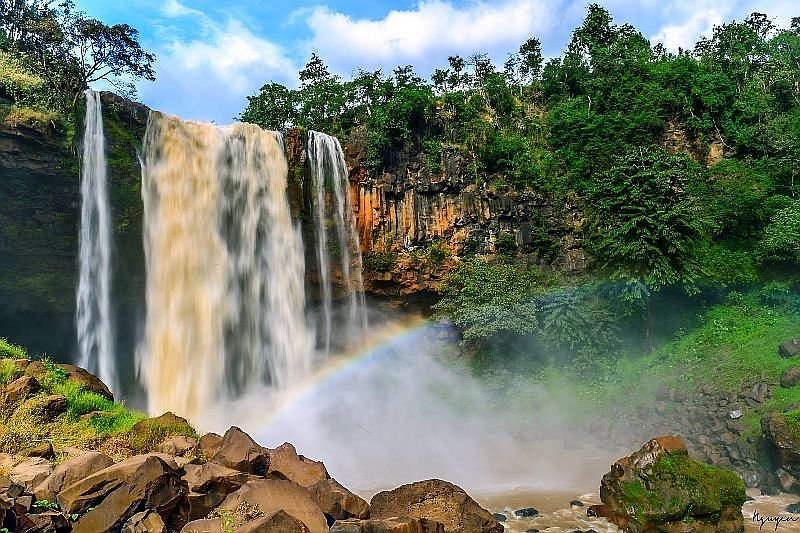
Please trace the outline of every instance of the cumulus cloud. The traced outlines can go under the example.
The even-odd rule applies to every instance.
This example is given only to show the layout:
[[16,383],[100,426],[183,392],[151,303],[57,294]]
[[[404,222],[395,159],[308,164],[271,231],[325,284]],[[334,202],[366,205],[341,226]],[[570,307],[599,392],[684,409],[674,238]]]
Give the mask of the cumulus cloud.
[[695,12],[682,23],[674,24],[668,24],[660,28],[658,32],[650,38],[652,43],[661,43],[668,49],[676,52],[679,48],[692,50],[694,45],[701,36],[710,36],[714,26],[722,23],[726,20],[724,14],[720,9],[710,8],[701,10]]
[[442,0],[422,0],[414,9],[389,11],[383,18],[375,20],[356,17],[324,7],[318,7],[308,12],[306,22],[312,34],[308,43],[311,48],[330,60],[334,68],[344,70],[355,64],[373,68],[409,63],[414,63],[423,72],[434,63],[441,63],[444,58],[453,53],[488,52],[502,51],[502,55],[513,50],[526,39],[547,29],[553,23],[555,3],[542,0],[505,0],[501,2],[478,1],[459,8],[451,2]]
[[200,11],[187,7],[176,0],[169,0],[162,8],[162,12],[169,20],[170,24],[162,26],[159,31],[157,73],[159,89],[143,83],[140,90],[144,99],[152,106],[188,118],[228,122],[244,109],[247,95],[255,92],[266,81],[271,79],[291,84],[296,76],[297,69],[282,47],[254,33],[235,17],[217,21]]

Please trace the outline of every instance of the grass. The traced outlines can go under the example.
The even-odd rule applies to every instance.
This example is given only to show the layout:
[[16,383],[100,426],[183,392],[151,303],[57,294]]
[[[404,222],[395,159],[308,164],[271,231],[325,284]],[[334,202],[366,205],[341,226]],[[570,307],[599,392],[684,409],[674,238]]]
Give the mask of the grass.
[[[139,453],[151,452],[165,438],[176,435],[198,436],[193,427],[174,418],[148,419],[145,414],[128,409],[123,403],[117,403],[86,389],[80,384],[69,379],[69,373],[54,362],[44,357],[45,374],[36,376],[41,386],[40,392],[18,405],[7,405],[0,395],[0,452],[22,455],[29,449],[44,442],[50,442],[58,454],[65,447],[78,447],[98,449],[118,459]],[[27,352],[21,347],[0,338],[0,387],[21,376],[24,371],[15,364],[15,360],[27,358]],[[67,411],[51,420],[46,417],[41,408],[47,395],[60,395],[66,397]]]

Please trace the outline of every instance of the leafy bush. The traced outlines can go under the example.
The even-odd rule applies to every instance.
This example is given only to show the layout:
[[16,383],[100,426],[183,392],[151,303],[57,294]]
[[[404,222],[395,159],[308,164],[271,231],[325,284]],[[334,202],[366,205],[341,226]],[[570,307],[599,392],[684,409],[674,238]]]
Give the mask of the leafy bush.
[[384,273],[391,271],[395,261],[395,255],[391,252],[372,251],[364,254],[364,268],[371,271]]
[[21,346],[10,343],[4,338],[0,337],[0,358],[23,359],[28,357],[26,350]]
[[495,243],[495,249],[497,253],[506,256],[512,256],[516,254],[518,249],[516,237],[512,233],[502,232],[497,237]]
[[763,237],[757,246],[757,252],[760,259],[765,262],[788,263],[794,265],[800,264],[800,201],[795,201],[792,205],[777,212],[765,229]]

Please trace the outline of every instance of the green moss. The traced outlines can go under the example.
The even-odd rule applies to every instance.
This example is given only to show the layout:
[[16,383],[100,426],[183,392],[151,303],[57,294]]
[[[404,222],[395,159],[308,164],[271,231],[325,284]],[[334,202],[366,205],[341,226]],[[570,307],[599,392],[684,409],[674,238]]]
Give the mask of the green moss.
[[794,410],[784,413],[783,415],[788,427],[789,432],[793,440],[800,443],[800,410]]
[[154,418],[144,419],[135,424],[128,433],[128,442],[131,449],[138,453],[146,453],[154,450],[157,445],[167,438],[173,436],[185,436],[195,438],[199,437],[196,430],[190,425],[181,419],[164,415],[165,416]]
[[719,517],[722,510],[728,508],[740,508],[746,498],[744,483],[735,473],[692,460],[686,453],[675,453],[662,456],[654,464],[647,467],[639,474],[653,490],[648,490],[640,479],[621,483],[621,497],[619,501],[625,510],[633,510],[633,519],[645,529],[648,524],[669,521],[684,521],[701,517],[712,520]]

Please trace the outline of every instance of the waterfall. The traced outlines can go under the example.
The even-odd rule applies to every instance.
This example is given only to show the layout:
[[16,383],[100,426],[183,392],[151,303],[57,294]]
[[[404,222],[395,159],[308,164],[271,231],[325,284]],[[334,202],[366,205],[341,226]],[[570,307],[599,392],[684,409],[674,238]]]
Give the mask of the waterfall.
[[222,399],[232,398],[262,383],[283,390],[310,372],[313,356],[313,341],[305,323],[304,262],[300,230],[291,220],[287,192],[287,167],[280,135],[242,122],[226,127],[184,121],[151,111],[143,147],[142,195],[144,204],[144,234],[147,276],[146,300],[147,310],[144,338],[137,354],[141,379],[147,388],[150,413],[160,413],[169,409],[192,419]]
[[106,163],[101,101],[97,92],[86,89],[86,108],[81,175],[81,220],[79,240],[79,278],[77,292],[76,318],[79,365],[98,375],[112,390],[118,390],[114,353],[110,292],[111,220],[107,190]]
[[[335,233],[334,252],[339,254],[342,283],[347,296],[347,316],[345,322],[345,338],[352,338],[359,333],[363,333],[367,327],[367,319],[363,288],[362,263],[359,238],[354,218],[349,186],[348,173],[344,154],[337,138],[318,132],[309,131],[307,152],[313,180],[314,225],[317,242],[317,257],[322,308],[323,345],[326,353],[330,350],[332,332],[333,298],[332,281],[331,248],[328,238],[328,216],[332,217]],[[330,187],[333,197],[333,204],[326,214],[326,182]]]

